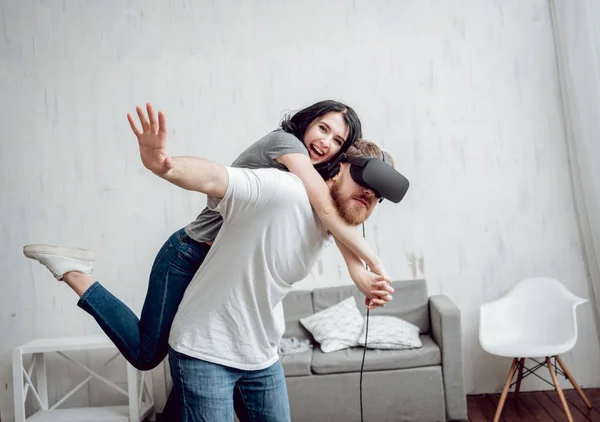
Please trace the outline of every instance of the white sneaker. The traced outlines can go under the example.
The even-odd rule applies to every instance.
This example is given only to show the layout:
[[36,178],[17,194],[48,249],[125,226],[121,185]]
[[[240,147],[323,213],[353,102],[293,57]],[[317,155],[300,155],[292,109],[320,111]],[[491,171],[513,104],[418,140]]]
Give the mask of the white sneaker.
[[96,260],[96,253],[90,250],[68,247],[40,244],[24,245],[23,252],[26,257],[37,260],[43,265],[60,281],[64,274],[71,271],[77,271],[86,274],[91,274]]

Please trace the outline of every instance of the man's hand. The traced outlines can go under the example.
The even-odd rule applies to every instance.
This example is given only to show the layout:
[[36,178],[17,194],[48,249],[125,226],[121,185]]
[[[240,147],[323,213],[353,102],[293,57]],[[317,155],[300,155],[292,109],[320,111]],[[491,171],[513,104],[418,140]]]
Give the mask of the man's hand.
[[395,291],[391,285],[391,280],[386,276],[379,275],[364,268],[359,271],[354,271],[350,274],[353,280],[359,289],[365,296],[365,304],[370,310],[385,305],[392,300],[391,294]]
[[166,119],[162,112],[158,112],[158,120],[151,104],[146,103],[147,116],[141,107],[137,106],[136,109],[142,127],[142,131],[139,130],[133,116],[128,112],[127,117],[133,132],[137,138],[142,162],[144,166],[158,176],[162,176],[172,168],[172,162],[166,151],[166,140],[167,136],[166,127]]

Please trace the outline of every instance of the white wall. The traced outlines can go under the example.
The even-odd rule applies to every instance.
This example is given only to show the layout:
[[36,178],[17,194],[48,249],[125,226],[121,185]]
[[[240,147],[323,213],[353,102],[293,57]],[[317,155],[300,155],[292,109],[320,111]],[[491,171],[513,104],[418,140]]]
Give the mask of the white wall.
[[[498,297],[525,276],[548,275],[561,279],[576,295],[588,296],[571,191],[549,8],[545,0],[453,0],[259,1],[142,1],[65,2],[10,0],[0,3],[0,128],[1,220],[0,267],[3,289],[0,299],[0,410],[3,420],[12,420],[11,348],[34,337],[100,333],[93,320],[75,306],[76,296],[51,278],[43,267],[22,257],[21,246],[35,241],[95,248],[99,253],[96,277],[138,312],[141,308],[152,259],[167,236],[193,219],[206,202],[204,197],[176,189],[143,169],[125,115],[148,100],[167,112],[172,155],[197,155],[228,164],[242,149],[276,126],[283,113],[329,97],[350,103],[362,118],[365,135],[390,151],[401,171],[412,181],[411,190],[401,205],[384,203],[367,224],[367,235],[394,279],[427,277],[431,293],[446,293],[462,310],[465,370],[467,393],[499,391],[510,362],[484,354],[477,342],[478,306]],[[579,312],[580,342],[564,359],[582,386],[600,386],[600,373],[588,370],[599,365],[598,342],[590,308],[583,306]],[[338,251],[329,250],[300,288],[350,283]],[[69,376],[57,370],[54,375],[62,389]],[[527,378],[524,389],[547,387]],[[105,400],[91,392],[96,403]]]

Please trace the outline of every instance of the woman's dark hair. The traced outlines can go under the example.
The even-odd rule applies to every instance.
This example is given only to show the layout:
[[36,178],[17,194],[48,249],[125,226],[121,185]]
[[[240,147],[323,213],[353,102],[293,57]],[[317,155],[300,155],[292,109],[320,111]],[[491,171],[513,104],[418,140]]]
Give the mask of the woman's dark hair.
[[342,103],[332,100],[325,100],[316,103],[293,114],[291,113],[285,116],[281,123],[281,128],[285,131],[294,135],[302,141],[307,130],[313,120],[329,112],[341,112],[349,128],[348,136],[342,147],[342,152],[344,152],[358,139],[362,137],[362,129],[360,120],[354,110],[350,107]]

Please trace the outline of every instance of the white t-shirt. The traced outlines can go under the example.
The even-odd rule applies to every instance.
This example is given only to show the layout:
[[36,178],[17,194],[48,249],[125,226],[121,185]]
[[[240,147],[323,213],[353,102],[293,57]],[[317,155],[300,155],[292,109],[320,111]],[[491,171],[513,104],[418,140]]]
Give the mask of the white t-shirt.
[[305,189],[299,178],[291,173],[273,169],[244,169],[228,167],[229,183],[223,199],[209,198],[208,206],[222,213],[224,223],[206,258],[188,287],[176,314],[170,333],[169,344],[177,352],[203,360],[243,370],[257,370],[267,368],[278,360],[277,347],[285,329],[282,300],[294,283],[306,277],[323,251],[333,241],[312,209]]

